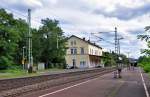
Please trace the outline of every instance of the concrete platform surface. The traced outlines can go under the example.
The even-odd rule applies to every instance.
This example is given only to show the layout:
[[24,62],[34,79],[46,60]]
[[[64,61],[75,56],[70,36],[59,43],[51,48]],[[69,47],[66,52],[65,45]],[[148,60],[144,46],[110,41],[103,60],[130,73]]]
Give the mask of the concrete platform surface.
[[44,90],[39,91],[24,95],[20,96],[21,97],[146,97],[146,96],[142,80],[140,70],[139,68],[135,68],[134,70],[130,70],[124,69],[122,72],[122,78],[116,78],[118,79],[113,78],[113,72],[111,73],[106,74],[97,78],[93,79],[84,80],[76,82],[70,83],[63,85],[51,88]]

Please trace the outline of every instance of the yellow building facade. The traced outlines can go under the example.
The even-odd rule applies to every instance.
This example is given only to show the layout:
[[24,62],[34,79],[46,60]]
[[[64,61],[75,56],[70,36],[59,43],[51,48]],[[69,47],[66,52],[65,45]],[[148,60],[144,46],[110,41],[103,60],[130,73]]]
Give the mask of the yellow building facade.
[[67,65],[70,67],[85,68],[90,68],[99,66],[103,65],[101,63],[102,59],[101,61],[102,53],[102,48],[94,43],[92,43],[88,40],[84,40],[86,39],[84,37],[83,39],[73,35],[68,39],[67,43],[67,47],[68,47],[66,54],[66,57],[65,57]]

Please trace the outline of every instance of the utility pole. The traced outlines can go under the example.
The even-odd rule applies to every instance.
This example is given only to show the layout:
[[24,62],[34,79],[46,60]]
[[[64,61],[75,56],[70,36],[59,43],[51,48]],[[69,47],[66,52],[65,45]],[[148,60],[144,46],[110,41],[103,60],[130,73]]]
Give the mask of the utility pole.
[[[120,54],[120,40],[124,38],[122,37],[119,38],[118,35],[117,31],[117,27],[115,27],[115,53],[116,53],[118,57],[117,57],[119,62],[120,62],[121,61]],[[117,65],[118,67],[119,65],[119,64],[118,62]]]
[[118,37],[118,54],[120,57],[120,39]]
[[58,39],[58,34],[57,37],[57,50],[59,48]]
[[22,61],[23,69],[25,69],[25,46],[23,46],[22,51]]
[[117,31],[117,27],[115,27],[115,53],[117,56],[117,67],[119,67],[118,60],[119,62],[119,55],[118,57],[119,51],[119,43]]
[[117,31],[117,27],[115,27],[115,53],[118,54],[118,38]]
[[33,65],[32,51],[32,40],[31,27],[31,9],[28,9],[28,64],[29,66],[28,67],[29,71],[27,72],[32,73]]

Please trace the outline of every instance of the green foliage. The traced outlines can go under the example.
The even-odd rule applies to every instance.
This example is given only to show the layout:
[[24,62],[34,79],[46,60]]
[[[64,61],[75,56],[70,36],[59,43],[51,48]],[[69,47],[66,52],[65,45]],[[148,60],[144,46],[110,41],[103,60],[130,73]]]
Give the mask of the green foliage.
[[[150,36],[148,35],[138,35],[137,38],[143,40],[147,41],[148,42],[150,38]],[[145,31],[149,33],[150,31],[150,26],[146,26],[145,29]]]
[[[12,66],[10,65],[17,64],[21,64],[23,47],[25,47],[25,57],[27,58],[27,44],[28,28],[28,24],[24,21],[26,20],[19,19],[15,19],[12,14],[7,13],[4,9],[0,9],[0,69],[7,69]],[[33,33],[32,37],[33,47],[33,52],[34,62],[38,63],[38,62],[53,63],[64,63],[65,65],[65,57],[66,49],[65,44],[66,40],[64,36],[63,37],[63,32],[61,28],[57,25],[59,25],[59,23],[57,20],[53,20],[46,18],[48,19],[43,19],[42,22],[43,25],[38,29],[31,29],[32,33]],[[58,48],[57,45],[56,45],[58,42]]]
[[[118,59],[119,56],[118,55],[113,52],[111,53],[107,52],[103,52],[103,55],[104,59],[103,57],[104,65],[107,66],[111,66],[115,65],[119,62],[120,62]],[[128,63],[128,60],[126,56],[122,54],[120,56],[122,58],[121,63],[126,64]]]
[[[141,53],[146,55],[139,57],[139,63],[142,68],[143,66],[144,71],[146,72],[150,72],[150,49],[143,49],[142,48]],[[150,36],[148,35],[138,35],[138,39],[145,40],[147,43],[148,48],[150,48],[150,40],[149,42]],[[146,32],[150,32],[150,26],[146,26],[145,29]]]
[[138,62],[140,66],[144,69],[145,72],[150,72],[150,57],[146,56],[143,56],[139,57],[139,58]]
[[146,56],[141,56],[140,58],[139,56],[138,62],[141,64],[145,64],[150,63],[150,57]]
[[138,35],[137,38],[142,40],[149,41],[150,37],[150,36],[146,35]]
[[126,56],[126,55],[121,54],[120,57],[122,58],[121,62],[125,64],[128,64],[129,61],[127,57]]
[[12,59],[14,58],[13,55],[15,55],[16,50],[18,46],[17,42],[19,41],[19,36],[17,31],[15,30],[17,29],[16,26],[16,21],[18,21],[14,19],[12,14],[5,13],[7,12],[3,9],[0,9],[0,65],[1,69],[5,69],[9,67],[9,65],[11,65],[12,64],[14,60]]
[[[143,49],[142,48],[141,53],[147,55],[145,56],[150,56],[150,50],[148,49]],[[148,41],[147,44],[148,48],[150,48],[150,41]]]
[[112,53],[107,52],[103,52],[104,59],[103,59],[105,67],[106,66],[111,66],[116,64],[115,58]]
[[[51,20],[48,18],[43,20],[42,19],[42,23],[43,25],[39,28],[38,32],[35,32],[33,38],[34,38],[33,41],[33,48],[35,49],[39,49],[38,51],[34,51],[33,53],[36,59],[36,60],[44,62],[47,64],[50,63],[64,63],[65,61],[65,57],[66,49],[65,44],[66,40],[64,36],[63,37],[63,32],[59,26],[58,27],[59,22],[56,20]],[[57,45],[58,42],[58,47]]]
[[8,68],[11,63],[12,65],[12,62],[10,58],[5,56],[0,56],[0,70],[5,69],[7,69]]
[[150,64],[145,64],[143,68],[146,73],[150,72]]

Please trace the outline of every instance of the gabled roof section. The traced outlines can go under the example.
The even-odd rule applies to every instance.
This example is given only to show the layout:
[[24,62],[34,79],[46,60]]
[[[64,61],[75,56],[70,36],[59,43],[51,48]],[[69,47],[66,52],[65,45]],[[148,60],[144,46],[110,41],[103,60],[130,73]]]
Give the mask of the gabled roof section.
[[88,43],[89,44],[97,47],[101,49],[103,48],[98,45],[89,41],[90,40],[85,40],[85,38],[80,38],[74,35],[71,36],[67,39],[69,39],[73,37],[77,38],[83,41],[84,42]]

